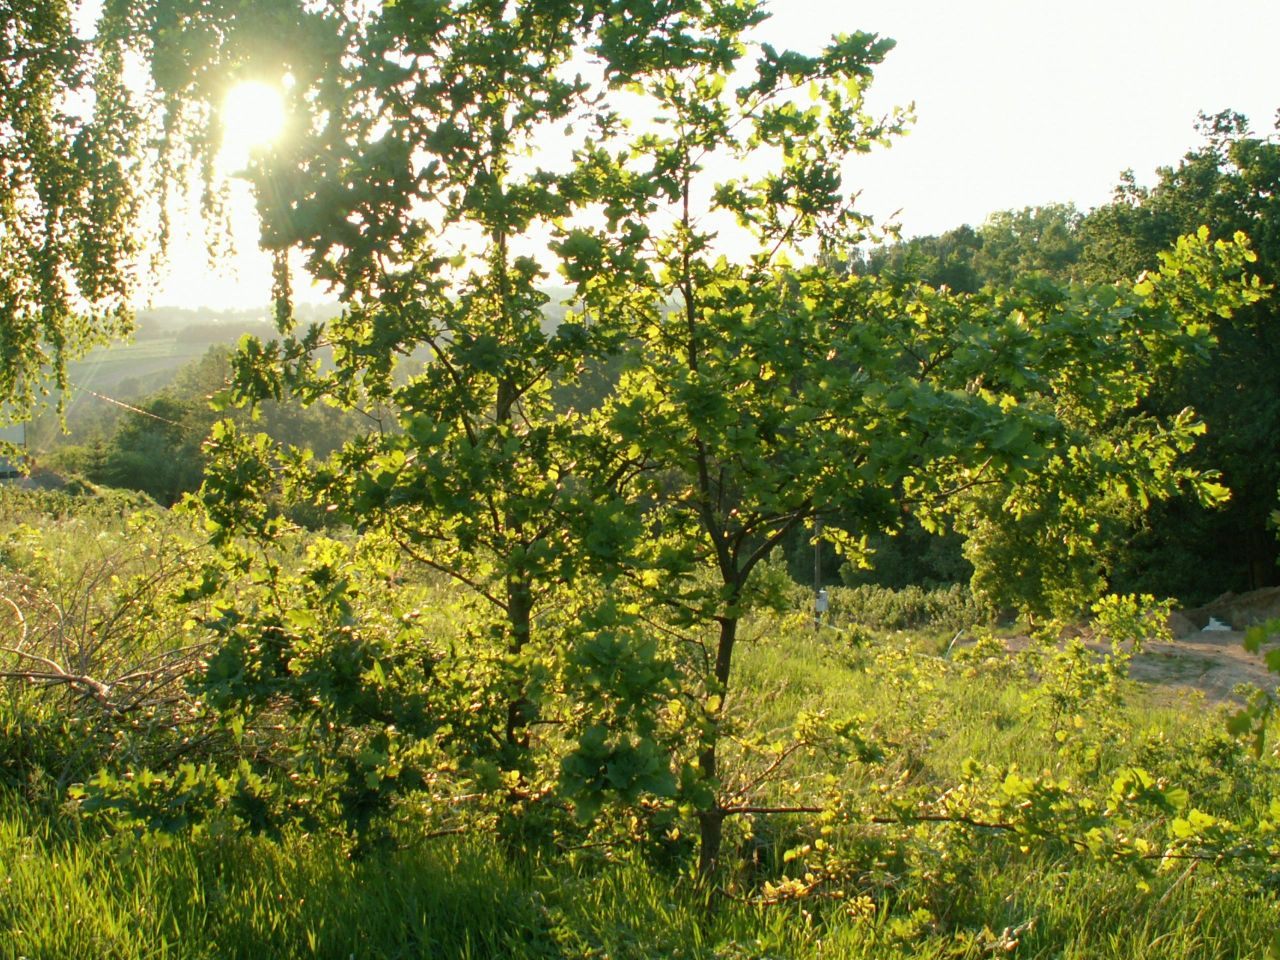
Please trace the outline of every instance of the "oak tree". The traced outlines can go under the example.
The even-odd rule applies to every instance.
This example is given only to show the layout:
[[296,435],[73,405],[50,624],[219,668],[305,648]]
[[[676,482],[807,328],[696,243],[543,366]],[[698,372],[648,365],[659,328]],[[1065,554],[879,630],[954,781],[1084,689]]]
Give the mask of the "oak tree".
[[[472,778],[516,813],[557,795],[588,820],[603,798],[692,810],[699,824],[701,877],[716,875],[725,818],[750,810],[750,787],[732,787],[722,759],[734,712],[733,662],[744,611],[769,597],[760,575],[771,549],[792,530],[838,513],[846,522],[824,534],[855,555],[865,535],[898,527],[908,513],[969,534],[983,584],[1029,606],[1082,601],[1096,588],[1087,551],[1100,501],[1141,504],[1188,490],[1213,499],[1212,478],[1183,461],[1199,427],[1191,413],[1156,418],[1139,410],[1155,375],[1207,349],[1211,314],[1225,315],[1259,295],[1242,276],[1251,257],[1242,239],[1185,238],[1140,285],[1064,288],[1043,280],[972,294],[855,275],[841,259],[869,227],[856,208],[849,161],[899,132],[905,116],[868,114],[865,89],[892,43],[867,33],[839,36],[816,55],[778,50],[751,37],[766,15],[754,0],[396,0],[375,6],[338,2],[136,1],[124,4],[171,131],[200,157],[223,121],[212,108],[227,84],[252,76],[280,82],[292,114],[288,136],[254,156],[247,171],[262,220],[262,245],[275,256],[278,342],[243,344],[232,400],[249,403],[286,394],[364,411],[377,428],[323,461],[224,424],[215,429],[203,500],[208,528],[231,559],[192,590],[223,593],[212,627],[224,641],[207,674],[211,702],[253,720],[292,710],[317,751],[303,786],[339,780],[336,796],[357,821],[447,769]],[[400,563],[434,569],[463,586],[479,616],[450,658],[408,619],[393,633],[373,591]],[[285,524],[268,506],[282,475],[287,492],[350,521],[361,543],[315,542],[297,575],[272,555]],[[341,318],[302,330],[291,315],[291,253],[343,300]],[[556,388],[601,367],[623,371],[614,388],[590,411],[556,405]],[[543,284],[556,269],[572,290],[564,323],[545,324]]]

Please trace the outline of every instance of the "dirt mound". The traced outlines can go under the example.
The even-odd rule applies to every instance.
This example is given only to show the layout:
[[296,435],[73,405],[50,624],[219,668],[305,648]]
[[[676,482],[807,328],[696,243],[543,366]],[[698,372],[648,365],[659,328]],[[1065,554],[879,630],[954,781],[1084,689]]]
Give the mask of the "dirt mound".
[[[1274,689],[1279,678],[1267,671],[1263,656],[1247,652],[1243,646],[1243,631],[1255,624],[1280,617],[1280,587],[1270,587],[1241,594],[1225,593],[1204,606],[1175,612],[1170,615],[1169,626],[1175,640],[1171,643],[1148,643],[1131,663],[1131,675],[1136,679],[1175,690],[1179,688],[1201,691],[1212,703],[1238,699],[1235,689],[1238,683]],[[1230,629],[1203,630],[1212,620]]]
[[38,466],[34,466],[28,475],[14,477],[9,483],[16,488],[26,490],[64,490],[70,485],[68,480],[48,468]]
[[[1131,658],[1129,674],[1131,678],[1157,690],[1157,700],[1179,700],[1189,694],[1200,694],[1209,704],[1240,703],[1246,696],[1237,689],[1241,686],[1275,690],[1280,677],[1267,671],[1264,656],[1248,652],[1243,645],[1243,632],[1225,630],[1204,632],[1195,629],[1190,636],[1169,642],[1149,641]],[[1004,638],[1005,647],[1012,653],[1025,650],[1030,642],[1026,636]],[[1100,658],[1111,651],[1110,643],[1090,638],[1084,644]]]
[[1176,637],[1188,636],[1194,631],[1202,630],[1212,617],[1235,631],[1242,631],[1253,625],[1266,620],[1280,617],[1280,587],[1270,587],[1239,594],[1225,593],[1204,606],[1178,612],[1171,617],[1170,625]]

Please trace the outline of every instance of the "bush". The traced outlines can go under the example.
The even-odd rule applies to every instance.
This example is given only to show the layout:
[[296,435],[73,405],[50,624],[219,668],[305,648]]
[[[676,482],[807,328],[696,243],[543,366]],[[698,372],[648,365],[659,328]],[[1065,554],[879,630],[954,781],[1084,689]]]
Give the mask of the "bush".
[[958,630],[991,622],[995,619],[994,610],[976,600],[966,586],[955,584],[949,587],[927,590],[919,586],[911,586],[898,590],[864,584],[856,587],[829,587],[830,614],[836,625],[856,624],[878,630],[895,630],[931,627]]
[[34,787],[56,783],[56,792],[104,764],[149,763],[168,755],[182,735],[180,728],[197,708],[185,687],[187,678],[197,667],[208,640],[186,621],[202,608],[175,600],[200,566],[199,546],[194,545],[184,519],[151,508],[133,509],[140,498],[114,491],[104,496],[79,496],[63,491],[15,491],[0,503],[0,784]]

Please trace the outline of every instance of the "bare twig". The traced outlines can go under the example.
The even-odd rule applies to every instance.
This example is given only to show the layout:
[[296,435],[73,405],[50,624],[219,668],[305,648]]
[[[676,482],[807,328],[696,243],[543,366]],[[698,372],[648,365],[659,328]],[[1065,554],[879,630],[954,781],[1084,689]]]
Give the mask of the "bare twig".
[[16,602],[6,596],[0,596],[0,600],[2,600],[10,606],[20,626],[20,635],[17,646],[21,647],[25,644],[28,632],[27,621],[21,609]]

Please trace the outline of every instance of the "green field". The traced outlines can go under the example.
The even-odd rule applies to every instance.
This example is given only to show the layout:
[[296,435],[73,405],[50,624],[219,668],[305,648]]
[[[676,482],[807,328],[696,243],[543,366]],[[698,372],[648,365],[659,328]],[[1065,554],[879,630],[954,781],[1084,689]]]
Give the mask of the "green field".
[[[1057,647],[1015,656],[978,628],[979,643],[952,645],[951,625],[903,632],[874,626],[909,602],[864,590],[843,595],[843,630],[812,631],[801,614],[754,615],[745,628],[723,776],[759,809],[816,806],[825,812],[751,813],[727,822],[724,867],[713,889],[691,875],[691,812],[652,795],[639,804],[609,802],[584,820],[556,790],[518,812],[500,790],[485,800],[447,774],[386,806],[372,834],[306,817],[255,831],[222,799],[203,807],[195,781],[143,796],[137,778],[178,773],[189,759],[234,771],[239,744],[174,686],[178,701],[114,713],[67,685],[6,679],[0,706],[0,957],[211,958],[215,957],[844,958],[917,957],[1262,958],[1277,928],[1275,827],[1280,768],[1271,738],[1260,755],[1226,733],[1226,711],[1127,681],[1104,662]],[[27,649],[56,660],[74,646],[84,672],[120,676],[197,636],[185,612],[138,585],[178,582],[203,549],[181,545],[185,521],[156,511],[133,518],[128,500],[6,493],[0,504],[3,595],[24,611]],[[377,597],[384,608],[411,596],[431,637],[462,636],[466,615],[453,589],[429,578]],[[235,737],[277,737],[289,715],[273,709]],[[283,772],[294,760],[282,742],[267,758]],[[930,597],[944,619],[966,609],[953,601]],[[93,797],[144,800],[144,807],[94,805]],[[65,612],[55,625],[40,598],[58,598]],[[537,745],[553,755],[564,749],[550,730]],[[101,792],[99,770],[124,786]],[[1215,823],[1196,835],[1186,824]]]
[[151,391],[169,379],[186,364],[206,353],[211,345],[205,341],[191,341],[181,337],[142,340],[99,348],[68,367],[68,378],[72,387],[69,408],[86,401],[83,391],[92,390],[109,394],[124,387],[127,395],[134,396]]
[[205,355],[212,345],[206,338],[194,339],[180,335],[148,338],[96,348],[83,358],[68,365],[67,376],[69,387],[64,408],[69,434],[60,433],[56,412],[60,393],[53,391],[46,408],[36,416],[28,435],[28,445],[38,456],[55,445],[81,442],[86,425],[95,425],[112,418],[125,409],[120,404],[135,404],[167,386],[181,369]]

